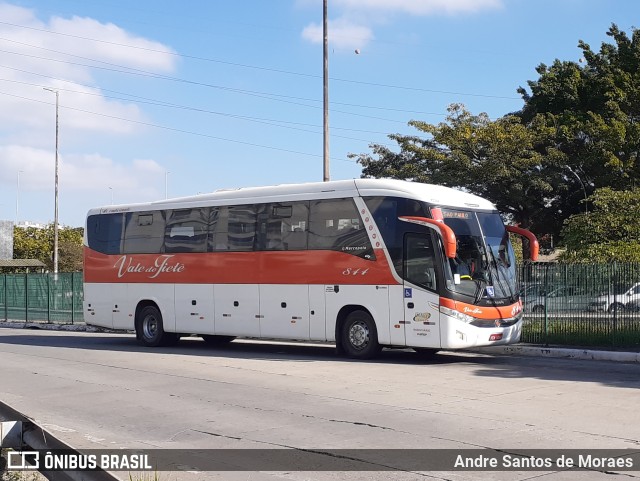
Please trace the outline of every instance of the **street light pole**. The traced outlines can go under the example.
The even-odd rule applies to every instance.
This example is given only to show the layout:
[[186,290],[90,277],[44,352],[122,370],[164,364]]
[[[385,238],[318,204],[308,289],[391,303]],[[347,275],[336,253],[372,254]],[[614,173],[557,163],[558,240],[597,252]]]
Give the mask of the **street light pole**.
[[324,143],[323,148],[323,181],[328,182],[330,179],[329,162],[329,107],[328,84],[328,22],[327,20],[328,0],[324,0],[323,3],[323,111],[323,139]]
[[59,194],[59,157],[58,153],[59,147],[59,92],[56,90],[48,88],[43,89],[55,93],[56,97],[56,128],[55,132],[56,136],[55,141],[55,177],[54,212],[54,241],[53,264],[54,274],[58,274],[58,216],[59,208],[58,204]]
[[24,171],[18,170],[17,174],[16,193],[16,218],[15,222],[17,226],[19,219],[19,205],[20,185],[20,174]]
[[165,170],[165,200],[168,199],[168,174],[171,172],[167,170],[166,172]]

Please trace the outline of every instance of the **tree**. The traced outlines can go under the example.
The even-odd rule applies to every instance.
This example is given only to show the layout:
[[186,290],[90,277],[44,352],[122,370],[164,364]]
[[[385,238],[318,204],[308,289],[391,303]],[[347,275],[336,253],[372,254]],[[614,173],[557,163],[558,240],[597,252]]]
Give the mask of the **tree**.
[[631,262],[640,262],[640,188],[624,191],[617,191],[610,188],[597,189],[589,199],[594,209],[587,214],[574,215],[566,221],[562,233],[567,250],[562,260],[573,261],[606,262],[616,260]]
[[600,187],[613,186],[618,189],[632,188],[640,177],[640,30],[633,28],[631,38],[613,23],[607,33],[616,43],[603,43],[598,53],[594,52],[589,45],[581,40],[578,45],[582,51],[584,67],[575,62],[563,62],[556,60],[550,68],[542,64],[536,69],[540,76],[538,80],[528,82],[531,95],[522,87],[518,90],[526,104],[517,114],[525,125],[535,122],[546,126],[550,135],[543,148],[563,153],[563,161],[575,174],[573,180],[569,175],[568,180],[578,192],[583,188],[590,194]]
[[395,135],[389,136],[400,145],[400,153],[381,145],[372,145],[374,156],[367,154],[353,155],[363,166],[363,177],[390,177],[444,185],[469,191],[492,200],[500,210],[510,216],[514,222],[543,234],[550,223],[560,226],[562,219],[557,219],[559,191],[564,191],[564,177],[556,170],[551,172],[545,166],[554,160],[553,155],[546,158],[539,152],[538,145],[546,139],[547,132],[544,127],[536,128],[535,122],[528,126],[523,125],[517,116],[506,116],[495,121],[490,120],[486,114],[472,115],[460,103],[449,106],[449,115],[445,122],[435,125],[413,120],[409,123],[427,137]]
[[566,219],[587,209],[584,200],[601,187],[630,188],[640,181],[640,30],[633,28],[631,38],[612,24],[608,34],[616,43],[603,43],[598,54],[581,40],[578,45],[584,55],[584,64],[557,60],[549,67],[543,64],[538,66],[539,80],[528,82],[530,93],[522,87],[518,89],[525,103],[521,110],[492,122],[485,114],[474,116],[459,105],[452,105],[445,123],[434,125],[417,121],[409,122],[426,137],[395,135],[389,137],[398,143],[399,153],[377,143],[371,146],[373,153],[353,155],[363,166],[363,177],[390,177],[437,183],[466,190],[488,198],[515,221],[539,235],[558,235]]
[[[14,227],[14,258],[19,259],[38,259],[47,265],[49,269],[53,270],[53,246],[54,232],[53,223],[44,228],[29,227],[25,228]],[[82,260],[83,228],[59,228],[59,272],[70,272],[82,270]]]

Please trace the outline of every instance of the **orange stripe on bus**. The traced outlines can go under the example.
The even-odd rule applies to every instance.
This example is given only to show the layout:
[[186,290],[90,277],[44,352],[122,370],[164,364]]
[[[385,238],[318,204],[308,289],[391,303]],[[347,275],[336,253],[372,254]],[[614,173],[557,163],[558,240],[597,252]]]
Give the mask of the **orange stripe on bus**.
[[331,284],[393,285],[397,284],[383,250],[375,250],[376,260],[368,260],[345,253],[330,251],[284,251],[148,254],[104,255],[84,246],[84,282],[89,283],[163,283],[196,284]]
[[479,306],[449,299],[444,298],[440,298],[440,305],[480,319],[507,319],[515,317],[518,313],[522,311],[522,305],[521,301],[507,306]]

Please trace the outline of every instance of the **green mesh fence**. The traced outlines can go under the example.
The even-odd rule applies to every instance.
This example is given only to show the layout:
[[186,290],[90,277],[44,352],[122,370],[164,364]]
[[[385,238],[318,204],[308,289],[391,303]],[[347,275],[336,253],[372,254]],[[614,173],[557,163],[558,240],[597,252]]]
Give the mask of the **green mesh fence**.
[[607,264],[530,264],[519,267],[520,290],[525,312],[522,341],[530,343],[557,344],[581,346],[620,347],[640,348],[640,263],[611,263]]
[[82,303],[83,299],[82,280],[82,273],[36,274],[8,274],[0,275],[0,319],[10,320],[56,322],[70,323],[83,322]]
[[[640,263],[612,263],[608,264],[527,264],[519,266],[519,286],[525,314],[522,341],[527,343],[640,349]],[[62,273],[57,275],[49,274],[0,274],[0,319],[74,323],[83,323],[82,300],[82,273]]]

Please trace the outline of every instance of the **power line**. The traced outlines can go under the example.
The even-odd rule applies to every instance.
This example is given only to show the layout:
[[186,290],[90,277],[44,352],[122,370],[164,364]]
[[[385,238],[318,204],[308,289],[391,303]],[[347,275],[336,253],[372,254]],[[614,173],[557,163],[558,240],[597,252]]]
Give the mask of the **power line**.
[[[290,153],[312,157],[322,157],[322,155],[271,146],[233,139],[226,138],[203,133],[190,131],[148,122],[139,121],[86,110],[67,106],[60,105],[58,107],[66,109],[103,117],[161,129],[181,133],[233,143],[272,150]],[[44,104],[49,105],[56,105],[48,102],[0,91],[0,95],[3,95]],[[331,158],[335,160],[346,162],[356,163],[358,162],[345,159]]]
[[[59,32],[0,21],[0,25],[5,25],[39,31],[51,34],[92,41],[129,48],[175,56],[202,61],[217,63],[238,67],[291,75],[313,78],[322,78],[318,75],[286,70],[227,61],[185,54],[176,53],[176,52],[131,45],[114,42]],[[379,87],[422,92],[488,98],[520,100],[519,97],[493,95],[431,89],[417,87],[386,84],[349,79],[345,79],[330,77],[330,80],[334,81]]]
[[[159,75],[153,72],[104,61],[47,48],[13,40],[1,37],[0,40],[13,43],[20,45],[47,51],[85,60],[96,62],[149,75],[155,78]],[[411,110],[386,107],[373,106],[331,101],[331,105],[339,105],[362,108],[408,113],[431,115],[446,116],[446,114],[439,112],[434,112]],[[267,92],[260,92],[236,89],[227,86],[230,90],[245,93],[249,93],[272,96],[311,102],[322,102],[322,99],[316,99],[292,96]],[[62,61],[58,59],[47,59],[53,61]],[[216,86],[216,88],[225,88],[222,86]],[[171,79],[176,79],[173,77],[167,77]],[[16,55],[20,53],[12,52]],[[87,65],[80,64],[82,67]],[[165,78],[164,75],[159,78]]]
[[[322,128],[318,125],[274,119],[268,119],[208,110],[196,107],[180,105],[148,98],[115,91],[111,91],[126,97],[120,97],[105,95],[101,93],[88,92],[70,89],[58,88],[58,90],[78,94],[125,101],[134,101],[138,103],[178,109],[238,119],[247,121],[305,132],[317,134],[321,132],[281,124],[289,124],[317,128]],[[334,127],[335,130],[343,130],[377,134],[388,136],[389,132],[370,131],[359,129],[354,129]],[[38,87],[45,87],[44,85],[28,82],[16,80],[0,78],[0,81],[15,83]],[[334,134],[334,137],[371,143],[374,143],[373,140],[357,138]],[[390,146],[390,145],[379,142],[375,142],[377,144]]]
[[[285,97],[277,94],[264,93],[234,88],[174,77],[151,73],[137,69],[123,70],[107,67],[79,63],[66,60],[56,59],[5,50],[0,50],[2,52],[20,56],[34,58],[47,61],[98,69],[120,73],[166,80],[193,85],[233,92],[274,101],[311,108],[319,108],[312,105],[282,99],[273,97]],[[333,109],[333,112],[378,120],[405,124],[406,122],[393,119],[367,115]],[[16,70],[20,70],[10,67],[5,67]]]

